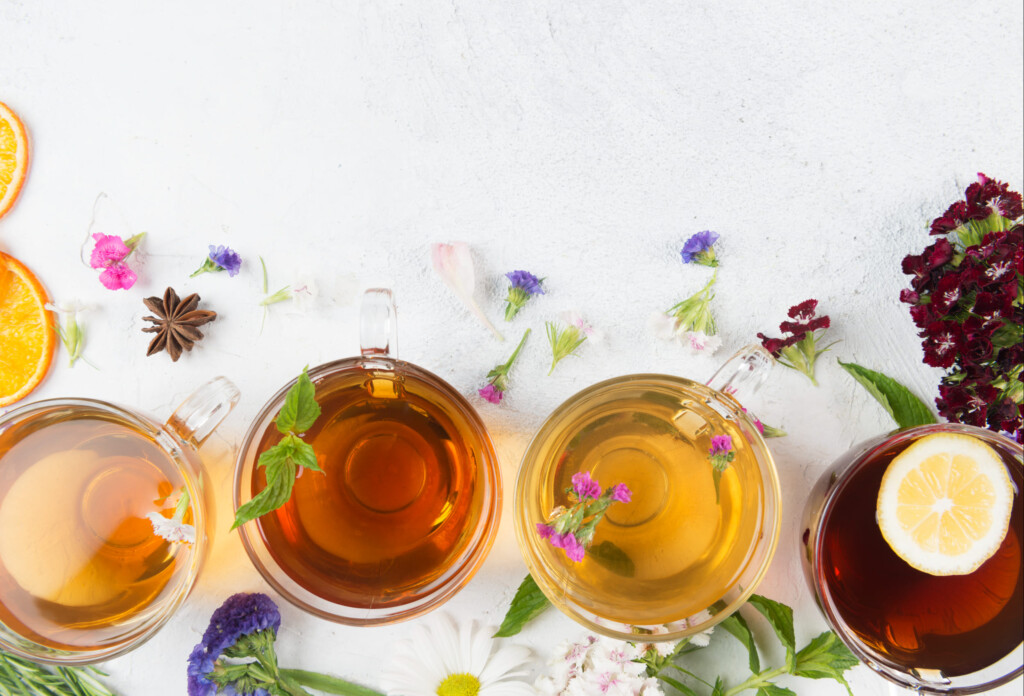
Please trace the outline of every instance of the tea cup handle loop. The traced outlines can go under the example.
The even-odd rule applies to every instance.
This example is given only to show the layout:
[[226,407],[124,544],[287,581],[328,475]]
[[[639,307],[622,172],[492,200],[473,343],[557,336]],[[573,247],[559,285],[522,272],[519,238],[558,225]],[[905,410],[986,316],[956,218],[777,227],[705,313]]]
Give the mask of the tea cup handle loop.
[[369,358],[375,357],[398,358],[396,310],[392,290],[385,288],[370,288],[364,294],[360,311],[360,346],[362,356]]
[[192,444],[198,449],[238,402],[240,395],[238,388],[227,378],[220,376],[209,381],[194,392],[179,405],[164,426],[183,440]]
[[750,344],[741,349],[726,361],[706,383],[708,387],[728,396],[741,403],[757,392],[766,380],[775,362],[773,356],[760,345]]

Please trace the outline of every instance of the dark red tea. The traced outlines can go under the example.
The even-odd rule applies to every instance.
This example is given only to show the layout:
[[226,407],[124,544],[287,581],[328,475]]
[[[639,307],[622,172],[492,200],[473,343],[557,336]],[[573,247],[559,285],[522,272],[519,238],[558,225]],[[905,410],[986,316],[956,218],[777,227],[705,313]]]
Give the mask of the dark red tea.
[[831,597],[840,620],[880,662],[904,671],[937,670],[947,677],[973,673],[999,661],[1021,644],[1024,624],[1024,579],[1021,544],[1024,532],[1020,493],[1024,484],[1020,465],[1001,452],[1016,490],[1009,530],[998,551],[971,575],[935,576],[913,569],[890,549],[876,523],[876,502],[882,477],[891,460],[911,443],[905,442],[861,463],[847,475],[820,524],[821,543],[817,579]]

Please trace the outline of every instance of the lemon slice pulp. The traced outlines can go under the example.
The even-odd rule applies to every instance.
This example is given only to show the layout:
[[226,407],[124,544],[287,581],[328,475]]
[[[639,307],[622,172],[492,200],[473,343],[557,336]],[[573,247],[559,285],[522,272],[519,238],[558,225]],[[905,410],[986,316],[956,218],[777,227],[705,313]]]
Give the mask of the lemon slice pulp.
[[1014,488],[1000,456],[985,443],[968,435],[949,433],[935,433],[921,438],[893,459],[882,478],[877,503],[877,520],[883,537],[897,555],[917,570],[934,575],[964,575],[972,573],[998,550],[1007,532],[1013,505]]

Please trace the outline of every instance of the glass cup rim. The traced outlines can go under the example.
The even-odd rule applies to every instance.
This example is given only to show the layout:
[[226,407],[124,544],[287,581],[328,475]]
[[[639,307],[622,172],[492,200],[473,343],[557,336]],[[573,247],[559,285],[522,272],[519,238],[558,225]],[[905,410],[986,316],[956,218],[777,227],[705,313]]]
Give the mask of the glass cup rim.
[[[262,535],[256,530],[256,519],[238,527],[246,554],[262,578],[291,604],[317,617],[340,624],[359,626],[383,625],[411,619],[426,613],[449,600],[473,577],[486,558],[497,536],[502,498],[502,489],[499,462],[488,432],[482,420],[463,395],[439,376],[415,364],[385,355],[363,355],[334,360],[309,368],[307,373],[311,380],[326,379],[358,371],[389,370],[412,376],[434,388],[471,423],[480,442],[482,470],[488,475],[484,478],[485,502],[473,539],[459,560],[452,565],[453,573],[444,583],[420,600],[392,607],[378,608],[357,608],[324,599],[293,582],[300,589],[297,593],[279,577],[285,574],[270,556],[271,568],[259,552],[266,548]],[[270,424],[297,378],[293,378],[270,397],[249,425],[238,450],[232,485],[233,505],[236,510],[249,496],[242,496],[242,484],[255,465],[257,438]]]
[[[109,647],[86,650],[67,650],[44,647],[0,623],[0,647],[18,656],[46,664],[71,666],[92,664],[116,658],[136,649],[148,641],[170,620],[187,598],[194,586],[201,568],[208,542],[206,533],[198,533],[189,551],[188,568],[175,591],[173,599],[160,611],[145,621],[125,639]],[[29,420],[46,411],[55,408],[93,409],[117,416],[126,421],[134,428],[151,436],[181,476],[189,493],[194,523],[197,530],[205,529],[207,518],[205,500],[195,475],[175,452],[178,447],[171,447],[162,439],[170,436],[190,447],[189,443],[185,442],[159,423],[135,410],[99,399],[80,397],[60,397],[41,400],[22,405],[0,416],[0,432],[10,424]],[[7,632],[19,638],[17,643],[8,639]]]
[[[695,391],[709,396],[730,415],[748,426],[745,430],[754,438],[752,444],[764,457],[757,459],[767,502],[771,503],[771,510],[762,510],[764,531],[754,542],[753,548],[764,547],[763,558],[752,578],[728,604],[705,621],[664,633],[644,635],[644,640],[654,642],[678,640],[708,630],[723,621],[745,604],[764,578],[774,556],[781,528],[781,489],[776,466],[770,450],[748,414],[732,397],[688,378],[660,373],[635,373],[610,378],[588,386],[567,398],[549,413],[530,441],[523,455],[514,487],[513,519],[517,542],[523,559],[541,591],[551,599],[553,594],[560,594],[552,587],[548,587],[548,577],[532,552],[533,539],[529,520],[525,519],[525,490],[528,474],[539,463],[534,455],[540,442],[552,433],[557,432],[566,412],[594,397],[618,389],[645,383],[656,383],[677,392]],[[635,640],[638,635],[630,630],[635,626],[609,621],[591,613],[585,613],[580,605],[574,603],[568,606],[552,602],[564,613],[581,625],[603,635],[621,640]]]
[[[924,693],[954,696],[981,693],[1009,682],[1024,674],[1024,663],[1010,672],[983,683],[943,686],[915,682],[910,674],[887,665],[865,647],[861,641],[847,629],[837,610],[830,589],[817,579],[823,575],[823,529],[833,510],[840,493],[846,489],[853,474],[872,456],[897,444],[936,432],[966,433],[1021,450],[1021,445],[994,431],[965,424],[953,423],[936,423],[896,429],[860,444],[865,449],[853,458],[827,493],[821,503],[813,543],[810,548],[813,589],[828,625],[859,660],[868,666],[874,673],[899,686]],[[956,678],[969,678],[971,674]],[[854,445],[850,450],[855,450],[859,445]]]

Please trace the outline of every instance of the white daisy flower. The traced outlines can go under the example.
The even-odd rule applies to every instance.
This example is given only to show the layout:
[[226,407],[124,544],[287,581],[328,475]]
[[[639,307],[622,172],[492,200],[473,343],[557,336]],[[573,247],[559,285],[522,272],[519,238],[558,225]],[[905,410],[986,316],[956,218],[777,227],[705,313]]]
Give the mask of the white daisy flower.
[[494,627],[478,626],[475,622],[456,625],[447,615],[437,615],[427,626],[417,625],[412,627],[410,639],[399,643],[389,670],[383,675],[382,685],[388,696],[532,696],[535,692],[529,684],[518,679],[528,672],[522,667],[529,661],[530,653],[526,647],[511,645],[495,646],[492,636]]

